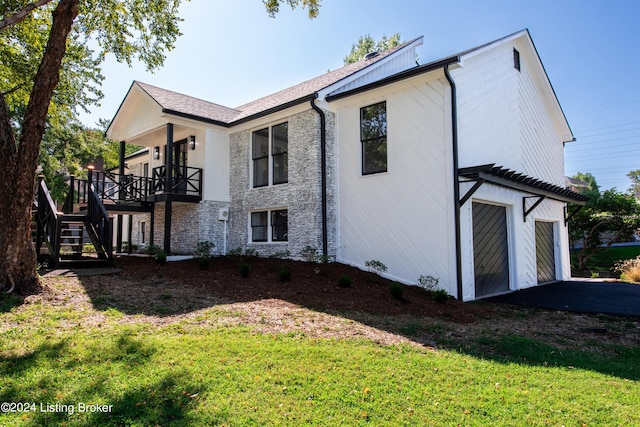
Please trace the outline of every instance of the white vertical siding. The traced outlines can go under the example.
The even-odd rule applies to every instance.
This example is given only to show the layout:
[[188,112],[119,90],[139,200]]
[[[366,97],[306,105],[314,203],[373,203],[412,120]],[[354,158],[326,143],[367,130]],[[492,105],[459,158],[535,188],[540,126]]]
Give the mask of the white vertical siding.
[[[385,87],[341,102],[337,111],[339,214],[338,261],[362,267],[367,260],[378,260],[388,266],[388,276],[407,283],[415,283],[419,275],[426,274],[440,278],[442,287],[456,295],[453,199],[451,158],[450,109],[449,87],[439,71],[402,84]],[[361,176],[361,146],[359,133],[360,125],[359,119],[360,107],[386,100],[388,127],[388,173]]]

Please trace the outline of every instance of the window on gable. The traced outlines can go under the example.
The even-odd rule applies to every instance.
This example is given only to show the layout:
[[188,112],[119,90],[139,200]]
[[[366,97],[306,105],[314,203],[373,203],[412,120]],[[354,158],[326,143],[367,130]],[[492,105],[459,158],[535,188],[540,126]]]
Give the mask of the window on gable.
[[518,50],[514,48],[513,51],[514,64],[514,68],[519,71],[521,70],[520,54]]
[[251,242],[284,242],[288,241],[288,209],[279,209],[277,210],[268,210],[251,213]]
[[373,105],[361,108],[360,113],[360,125],[361,123],[360,135],[362,147],[362,174],[365,175],[378,173],[387,171],[387,123],[386,102],[382,102]]
[[285,183],[288,182],[288,122],[253,132],[252,139],[253,184],[253,187],[260,187]]

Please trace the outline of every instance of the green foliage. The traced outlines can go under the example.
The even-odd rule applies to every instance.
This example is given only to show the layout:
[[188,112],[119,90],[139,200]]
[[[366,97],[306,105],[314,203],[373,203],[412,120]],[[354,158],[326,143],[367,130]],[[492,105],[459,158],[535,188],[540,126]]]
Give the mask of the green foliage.
[[351,276],[347,275],[341,275],[338,281],[338,286],[341,288],[349,288],[351,287],[353,283],[353,279]]
[[[615,188],[607,190],[602,193],[597,192],[598,187],[595,178],[591,177],[588,188],[582,191],[591,198],[581,210],[577,211],[569,221],[569,230],[572,247],[581,242],[582,246],[576,258],[576,268],[584,270],[590,258],[596,253],[607,249],[616,242],[630,239],[632,234],[640,228],[640,206],[633,196],[618,192]],[[575,176],[590,179],[588,174],[579,174]]]
[[636,170],[635,170],[628,172],[627,176],[631,179],[632,183],[628,191],[628,193],[634,196],[640,196],[640,169]]
[[263,0],[266,9],[269,16],[273,18],[279,11],[280,4],[284,4],[289,5],[293,10],[298,6],[301,1],[302,7],[308,9],[308,17],[312,19],[318,16],[320,5],[321,7],[321,0]]
[[395,33],[389,39],[385,35],[377,42],[368,34],[359,38],[357,43],[352,45],[350,53],[343,59],[344,65],[347,65],[358,61],[364,58],[368,53],[377,52],[382,52],[392,48],[402,43],[400,33]]
[[215,246],[214,242],[208,241],[201,241],[199,242],[198,242],[194,250],[194,255],[199,258],[209,258],[211,255],[211,251]]
[[434,291],[438,288],[439,278],[429,275],[421,275],[418,279],[418,286],[419,286],[428,291]]
[[370,260],[365,262],[365,266],[372,272],[377,273],[375,274],[380,274],[387,271],[387,266],[380,261],[376,260]]
[[312,262],[314,263],[318,261],[318,249],[314,246],[310,245],[306,245],[300,252],[300,256],[304,259],[303,260],[307,262]]
[[389,285],[389,289],[391,294],[393,298],[400,300],[402,300],[404,290],[404,286],[401,283],[397,282],[391,282]]
[[259,255],[258,251],[256,249],[250,248],[244,249],[243,256],[248,257],[258,257]]
[[163,265],[167,263],[167,255],[164,251],[160,251],[155,255],[155,259],[158,264]]
[[198,265],[200,270],[208,270],[210,266],[211,258],[209,257],[200,257],[198,261]]
[[281,282],[286,282],[291,280],[291,271],[289,267],[285,266],[278,271],[278,276]]
[[446,290],[442,289],[438,289],[433,291],[432,292],[432,296],[435,302],[438,303],[442,304],[446,303],[447,300],[449,296]]
[[640,255],[638,257],[617,262],[615,265],[615,269],[621,273],[621,279],[625,281],[636,283],[640,283]]
[[161,250],[161,248],[157,245],[153,244],[151,244],[147,246],[145,250],[145,253],[149,255],[157,255]]
[[241,276],[245,278],[249,277],[250,272],[251,268],[249,264],[247,263],[241,263],[239,266],[239,271]]

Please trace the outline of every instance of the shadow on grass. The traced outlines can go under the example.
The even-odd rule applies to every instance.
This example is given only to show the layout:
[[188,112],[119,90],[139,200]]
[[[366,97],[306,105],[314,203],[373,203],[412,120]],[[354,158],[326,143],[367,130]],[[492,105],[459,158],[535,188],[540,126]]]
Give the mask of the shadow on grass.
[[[557,366],[569,369],[583,369],[633,380],[640,380],[640,369],[636,367],[640,352],[640,348],[603,344],[592,351],[574,343],[567,350],[555,345],[552,336],[547,343],[516,334],[499,336],[490,332],[470,338],[458,332],[461,323],[480,321],[498,316],[490,304],[466,304],[450,299],[444,304],[436,304],[429,293],[417,287],[404,287],[404,304],[391,296],[388,281],[372,274],[339,264],[319,265],[327,270],[317,274],[318,264],[287,263],[292,272],[290,282],[282,283],[277,278],[277,271],[286,260],[250,260],[251,274],[249,278],[242,278],[237,269],[238,260],[214,259],[210,271],[199,271],[195,261],[183,264],[175,263],[161,267],[150,261],[143,262],[136,260],[131,264],[124,263],[124,274],[109,280],[94,278],[82,278],[82,283],[90,297],[95,308],[99,310],[116,310],[128,314],[143,314],[161,316],[190,312],[224,303],[259,301],[265,299],[277,299],[356,321],[381,330],[404,336],[420,344],[446,349],[501,363],[515,363],[533,366]],[[354,279],[352,287],[347,289],[338,287],[338,278],[349,273]],[[513,306],[513,317],[505,316],[503,322],[526,321],[518,318],[521,309]],[[598,337],[596,333],[591,339],[597,343]]]
[[[11,425],[11,420],[21,425],[44,426],[63,425],[102,426],[143,425],[190,425],[189,411],[196,404],[200,386],[178,367],[173,372],[159,372],[151,370],[151,377],[140,377],[138,367],[148,372],[156,348],[125,331],[110,338],[106,346],[85,348],[78,354],[77,347],[83,343],[65,341],[42,344],[27,354],[14,356],[0,356],[0,376],[2,380],[0,402],[34,403],[34,407],[28,412],[0,414],[0,425]],[[87,377],[88,370],[92,376]]]
[[12,309],[22,304],[24,300],[23,297],[17,295],[11,294],[7,294],[3,292],[0,292],[0,313],[8,312]]

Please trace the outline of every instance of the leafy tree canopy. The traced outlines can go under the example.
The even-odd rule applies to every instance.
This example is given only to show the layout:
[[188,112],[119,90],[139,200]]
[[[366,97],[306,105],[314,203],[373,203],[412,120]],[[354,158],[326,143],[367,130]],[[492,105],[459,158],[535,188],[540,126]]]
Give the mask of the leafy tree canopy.
[[402,43],[400,33],[396,33],[387,39],[386,35],[384,36],[377,42],[368,34],[359,38],[357,43],[352,45],[351,51],[343,60],[345,65],[347,65],[358,61],[364,58],[368,53],[385,51]]

